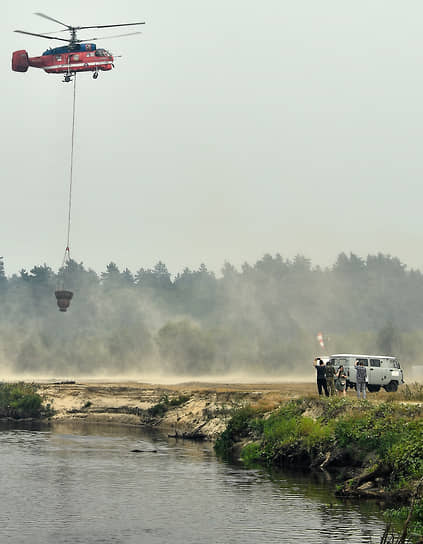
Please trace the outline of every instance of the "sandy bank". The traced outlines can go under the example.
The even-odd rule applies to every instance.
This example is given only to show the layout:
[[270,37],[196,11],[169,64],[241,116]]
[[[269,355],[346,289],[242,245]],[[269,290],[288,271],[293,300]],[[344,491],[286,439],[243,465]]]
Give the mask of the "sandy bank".
[[[155,426],[173,435],[202,438],[212,440],[223,431],[233,409],[251,403],[272,408],[276,407],[281,401],[315,393],[315,383],[265,383],[235,384],[191,382],[164,386],[157,384],[130,382],[123,383],[77,382],[75,383],[41,383],[39,392],[43,396],[45,404],[50,404],[54,411],[53,420],[60,421],[78,420],[97,423],[143,425]],[[151,409],[161,403],[179,398],[184,395],[189,399],[177,406],[167,406],[165,414],[151,416]]]

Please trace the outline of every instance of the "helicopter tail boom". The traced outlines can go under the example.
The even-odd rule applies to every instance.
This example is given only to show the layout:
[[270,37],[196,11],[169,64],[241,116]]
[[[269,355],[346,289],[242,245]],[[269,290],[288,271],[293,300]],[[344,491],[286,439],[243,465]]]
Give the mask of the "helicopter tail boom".
[[21,50],[13,52],[12,57],[12,70],[18,72],[25,72],[27,71],[30,64],[29,65],[29,60],[28,53],[24,50]]
[[23,50],[15,51],[12,56],[12,70],[18,72],[26,72],[28,69],[28,67],[41,68],[45,68],[45,57],[29,57],[27,51]]

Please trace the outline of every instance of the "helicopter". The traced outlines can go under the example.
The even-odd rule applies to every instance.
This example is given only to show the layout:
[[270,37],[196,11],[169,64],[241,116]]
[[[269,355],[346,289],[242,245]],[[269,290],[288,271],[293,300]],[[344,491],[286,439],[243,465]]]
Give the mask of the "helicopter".
[[[137,22],[107,25],[85,26],[74,27],[37,11],[36,15],[64,26],[67,29],[48,33],[40,34],[19,30],[13,31],[22,34],[67,42],[63,47],[50,48],[43,52],[41,56],[29,57],[27,51],[23,50],[12,52],[12,70],[18,72],[26,72],[28,67],[41,68],[47,73],[64,74],[63,82],[70,82],[77,72],[93,72],[93,78],[97,79],[100,71],[110,71],[114,66],[114,59],[112,54],[104,48],[97,48],[96,43],[89,43],[102,38],[91,38],[87,40],[81,40],[77,38],[77,30],[132,26],[145,24],[145,22]],[[70,31],[70,38],[53,37],[49,34]],[[108,36],[112,38],[141,34],[141,32],[133,32],[124,34]]]

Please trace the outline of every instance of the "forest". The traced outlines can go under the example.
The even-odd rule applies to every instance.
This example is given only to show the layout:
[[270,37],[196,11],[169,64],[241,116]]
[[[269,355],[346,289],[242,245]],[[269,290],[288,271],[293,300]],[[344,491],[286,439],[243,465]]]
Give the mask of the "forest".
[[[239,271],[227,261],[218,276],[203,264],[196,270],[186,269],[173,276],[163,262],[158,262],[152,269],[122,270],[112,261],[104,272],[98,273],[73,260],[57,272],[45,264],[7,276],[7,258],[0,260],[0,364],[3,372],[13,375],[80,376],[142,376],[155,375],[184,376],[256,376],[274,378],[294,377],[314,378],[311,363],[313,356],[344,352],[389,354],[398,356],[405,368],[423,362],[423,277],[420,271],[409,269],[398,258],[383,254],[369,255],[365,258],[352,254],[341,253],[331,267],[314,266],[304,255],[285,260],[281,255],[265,255],[254,264],[244,263]],[[60,280],[75,294],[67,313],[59,313],[53,293]],[[320,348],[315,336],[320,332],[324,333],[325,349]]]

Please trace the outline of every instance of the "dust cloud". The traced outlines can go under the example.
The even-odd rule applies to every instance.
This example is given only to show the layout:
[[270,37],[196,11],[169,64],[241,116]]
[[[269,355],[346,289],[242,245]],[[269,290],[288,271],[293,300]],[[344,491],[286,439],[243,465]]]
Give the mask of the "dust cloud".
[[[313,381],[315,377],[312,361],[314,357],[335,353],[375,353],[398,356],[405,367],[419,368],[423,360],[423,318],[421,312],[423,301],[423,279],[420,271],[410,270],[396,258],[379,254],[363,259],[355,255],[341,254],[332,267],[323,270],[300,255],[291,260],[267,254],[253,265],[245,263],[239,271],[227,262],[218,277],[202,264],[197,271],[187,269],[173,277],[161,261],[152,269],[139,269],[134,275],[128,270],[121,271],[112,261],[100,275],[73,260],[57,274],[45,264],[9,277],[0,258],[0,371],[3,379],[71,379],[134,380],[146,382],[175,383],[197,380],[206,381],[242,382]],[[54,292],[60,279],[74,294],[69,310],[64,314],[57,309]],[[318,331],[323,334],[325,346],[321,348],[316,338]]]

